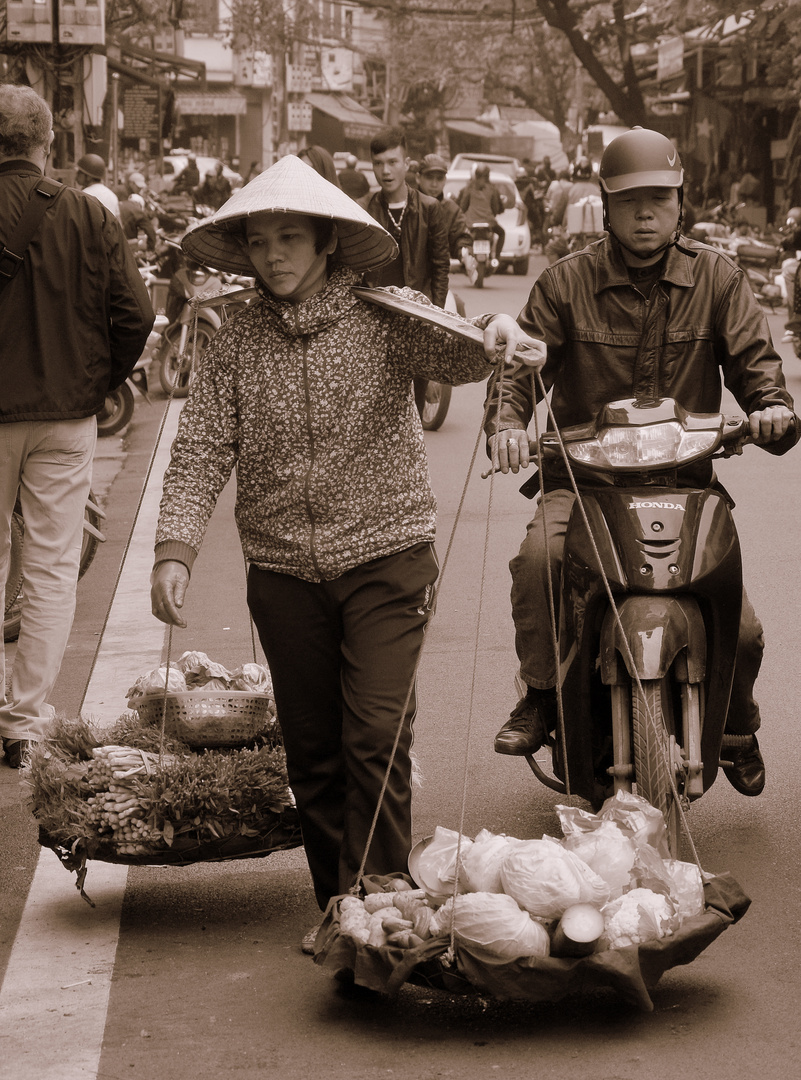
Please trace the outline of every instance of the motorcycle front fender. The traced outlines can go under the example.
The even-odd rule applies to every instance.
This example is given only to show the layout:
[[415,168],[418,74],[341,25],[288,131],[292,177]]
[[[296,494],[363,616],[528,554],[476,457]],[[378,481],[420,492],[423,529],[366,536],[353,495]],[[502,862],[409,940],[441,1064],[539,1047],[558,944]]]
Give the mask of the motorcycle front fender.
[[600,654],[602,679],[608,686],[621,682],[620,659],[631,678],[638,677],[642,680],[658,680],[665,676],[679,652],[686,648],[689,683],[701,683],[706,675],[707,638],[702,614],[694,598],[686,596],[659,595],[630,595],[618,602],[619,623],[611,609],[606,612],[602,629]]

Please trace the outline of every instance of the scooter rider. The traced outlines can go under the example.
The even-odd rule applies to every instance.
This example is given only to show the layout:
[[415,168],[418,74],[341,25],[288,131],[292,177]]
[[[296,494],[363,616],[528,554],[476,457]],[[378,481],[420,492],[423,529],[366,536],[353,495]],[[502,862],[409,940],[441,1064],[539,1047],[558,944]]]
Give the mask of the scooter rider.
[[[637,127],[611,141],[603,155],[599,172],[606,236],[542,271],[517,322],[531,336],[545,341],[549,353],[542,374],[546,389],[552,389],[552,407],[558,427],[591,421],[604,403],[618,399],[672,397],[691,412],[720,412],[723,379],[748,417],[754,441],[777,455],[791,448],[798,439],[798,425],[766,320],[741,269],[727,255],[681,236],[684,171],[676,149],[666,136]],[[533,754],[556,724],[556,675],[548,597],[548,553],[556,596],[566,527],[574,497],[567,475],[552,468],[545,480],[545,492],[517,556],[511,560],[513,614],[521,677],[529,688],[495,738],[495,752],[514,755]],[[762,793],[766,772],[755,734],[761,721],[753,690],[763,654],[762,627],[744,595],[735,675],[725,731],[753,738],[731,754],[734,763],[724,771],[734,787],[747,796]],[[499,407],[497,379],[490,382],[487,432],[493,463],[504,473],[529,466],[529,425],[534,405],[532,379],[522,371],[504,380]],[[679,483],[705,487],[714,481],[710,463],[679,470]]]

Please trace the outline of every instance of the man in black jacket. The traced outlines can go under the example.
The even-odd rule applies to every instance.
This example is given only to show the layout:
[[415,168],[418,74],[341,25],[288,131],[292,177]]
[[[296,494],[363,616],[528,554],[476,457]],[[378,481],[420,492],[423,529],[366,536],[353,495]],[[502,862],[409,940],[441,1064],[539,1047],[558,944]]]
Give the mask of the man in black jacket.
[[[410,164],[403,130],[396,127],[379,134],[371,142],[371,155],[374,172],[381,189],[369,201],[367,210],[398,242],[399,254],[392,262],[366,275],[367,284],[378,287],[391,285],[414,288],[430,298],[435,305],[444,307],[448,292],[450,257],[446,225],[438,202],[407,184],[406,179]],[[418,409],[421,413],[425,403],[427,380],[414,379],[414,392]]]
[[0,639],[0,732],[8,765],[19,767],[30,742],[40,739],[54,711],[47,701],[59,671],[73,621],[85,502],[89,491],[96,436],[96,414],[103,408],[107,392],[122,384],[141,355],[154,319],[150,300],[117,219],[98,200],[67,186],[50,195],[46,210],[25,250],[14,252],[16,226],[30,200],[44,197],[34,190],[42,176],[53,139],[52,115],[46,103],[28,86],[0,85],[0,438],[0,587],[5,585],[9,568],[12,513],[19,497],[25,530],[22,560],[24,583],[21,625],[10,690],[6,688],[3,644]]
[[369,273],[368,284],[375,286],[397,285],[411,287],[425,294],[438,306],[443,307],[447,296],[450,261],[447,232],[440,208],[436,200],[407,185],[406,178],[409,162],[404,132],[399,128],[392,128],[372,139],[371,156],[376,179],[382,189],[371,197],[367,210],[396,240],[400,249],[398,257],[386,266]]

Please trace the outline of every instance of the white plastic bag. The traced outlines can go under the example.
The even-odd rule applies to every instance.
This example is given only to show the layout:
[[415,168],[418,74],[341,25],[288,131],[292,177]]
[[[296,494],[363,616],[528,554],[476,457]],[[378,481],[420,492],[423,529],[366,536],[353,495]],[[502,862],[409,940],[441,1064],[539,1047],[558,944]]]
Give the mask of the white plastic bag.
[[535,916],[550,920],[559,918],[569,906],[579,903],[604,904],[610,897],[610,886],[601,878],[580,858],[553,839],[522,841],[504,858],[501,869],[501,879],[504,891],[515,899],[519,905]]
[[504,963],[523,957],[543,957],[548,955],[550,947],[549,935],[544,926],[533,919],[510,896],[499,893],[479,893],[463,894],[448,900],[435,914],[434,926],[436,933],[449,933],[452,922],[455,941],[468,947],[472,953],[487,963]]
[[467,889],[472,892],[502,893],[503,889],[501,878],[501,866],[505,857],[514,847],[522,842],[517,838],[494,834],[483,828],[476,836],[473,843],[464,856],[463,861]]

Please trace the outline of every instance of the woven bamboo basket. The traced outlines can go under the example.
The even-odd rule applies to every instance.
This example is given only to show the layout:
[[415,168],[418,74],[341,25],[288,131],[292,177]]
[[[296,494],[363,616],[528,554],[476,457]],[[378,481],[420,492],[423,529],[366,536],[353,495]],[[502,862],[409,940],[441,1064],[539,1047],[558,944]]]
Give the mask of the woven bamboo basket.
[[167,694],[159,693],[142,696],[132,703],[143,722],[160,727],[163,717],[165,734],[178,739],[195,748],[233,748],[246,745],[258,737],[268,734],[275,726],[275,705],[272,695],[233,690],[206,691],[201,688],[195,691]]

